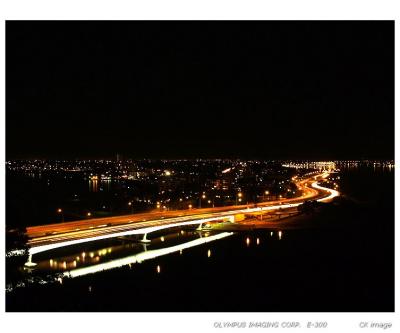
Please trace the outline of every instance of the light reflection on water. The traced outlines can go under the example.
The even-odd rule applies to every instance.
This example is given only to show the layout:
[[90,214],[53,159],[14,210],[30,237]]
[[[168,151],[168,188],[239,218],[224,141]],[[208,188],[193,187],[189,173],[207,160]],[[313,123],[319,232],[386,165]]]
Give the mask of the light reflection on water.
[[[84,245],[77,248],[66,248],[55,251],[49,251],[39,255],[34,259],[37,264],[36,269],[42,271],[62,272],[77,268],[85,267],[125,257],[131,255],[156,249],[160,247],[166,248],[178,242],[186,241],[204,237],[206,243],[207,238],[210,237],[210,233],[200,233],[192,231],[183,231],[176,233],[164,234],[163,236],[155,237],[150,244],[143,244],[133,239],[114,239],[105,246],[103,242],[93,243],[86,246]],[[179,254],[182,255],[184,248],[179,248]],[[98,245],[97,249],[92,247]]]
[[[176,252],[182,255],[184,249],[188,249],[225,238],[234,234],[231,232],[207,233],[200,233],[193,231],[186,231],[183,233],[173,233],[167,234],[153,238],[152,243],[148,244],[139,243],[134,240],[119,239],[114,241],[113,245],[107,244],[106,248],[100,241],[98,245],[102,248],[81,248],[78,253],[62,254],[57,254],[51,251],[46,254],[47,258],[34,260],[38,263],[36,270],[43,271],[63,272],[65,276],[75,277],[124,266],[126,265],[130,267],[134,264],[166,255]],[[267,231],[262,238],[259,235],[254,237],[250,235],[237,234],[244,242],[244,247],[249,247],[252,243],[257,246],[262,243],[262,239],[266,240],[271,237],[275,240],[282,240],[283,231],[278,231],[274,238],[274,232]],[[207,258],[212,258],[215,247],[209,247],[205,249]],[[161,273],[161,265],[157,263],[156,270],[157,273]],[[193,254],[189,250],[188,255]]]

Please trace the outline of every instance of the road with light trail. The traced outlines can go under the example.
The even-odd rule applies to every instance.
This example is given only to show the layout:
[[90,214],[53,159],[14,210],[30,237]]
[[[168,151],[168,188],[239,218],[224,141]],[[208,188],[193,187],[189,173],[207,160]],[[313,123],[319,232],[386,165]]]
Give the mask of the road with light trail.
[[265,211],[270,212],[295,207],[307,200],[327,201],[338,195],[337,191],[319,186],[316,180],[328,177],[330,173],[324,173],[295,182],[298,189],[302,191],[302,196],[289,199],[284,199],[254,204],[240,205],[209,208],[143,213],[103,218],[91,219],[47,225],[28,227],[27,232],[29,239],[28,243],[31,248],[45,245],[84,239],[107,237],[111,235],[145,228],[156,227],[173,224],[183,224],[186,222],[214,218],[222,218],[238,214],[248,214]]

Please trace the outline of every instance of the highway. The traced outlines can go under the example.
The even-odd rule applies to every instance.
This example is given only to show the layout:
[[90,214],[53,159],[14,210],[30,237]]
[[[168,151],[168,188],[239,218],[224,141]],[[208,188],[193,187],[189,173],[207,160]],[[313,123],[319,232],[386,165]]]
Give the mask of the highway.
[[336,191],[317,185],[318,180],[328,177],[329,173],[325,172],[308,178],[296,181],[296,185],[302,192],[302,196],[294,198],[271,201],[256,204],[230,206],[210,208],[181,210],[158,212],[152,212],[104,218],[89,219],[62,223],[38,226],[28,227],[27,232],[29,239],[28,243],[31,248],[31,252],[35,252],[33,248],[37,247],[46,248],[50,245],[59,243],[66,244],[71,244],[98,239],[110,238],[125,234],[145,234],[139,230],[159,230],[171,225],[199,224],[208,219],[216,220],[229,218],[230,219],[236,214],[249,214],[264,211],[273,212],[274,210],[292,208],[297,206],[307,200],[327,201],[340,194]]

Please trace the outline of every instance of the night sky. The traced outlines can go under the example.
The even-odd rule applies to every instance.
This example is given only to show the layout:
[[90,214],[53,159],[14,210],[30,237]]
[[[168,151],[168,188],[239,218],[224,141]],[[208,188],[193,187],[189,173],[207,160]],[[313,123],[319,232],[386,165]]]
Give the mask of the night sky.
[[118,153],[127,158],[185,158],[208,157],[311,159],[394,158],[394,22],[129,22],[7,22],[6,26],[6,158],[99,158],[114,157]]

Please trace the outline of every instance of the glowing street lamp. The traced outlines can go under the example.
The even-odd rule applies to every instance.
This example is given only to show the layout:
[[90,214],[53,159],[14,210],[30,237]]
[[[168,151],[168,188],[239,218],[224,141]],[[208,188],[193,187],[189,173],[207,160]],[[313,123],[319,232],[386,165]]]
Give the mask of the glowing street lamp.
[[192,209],[192,204],[189,204],[188,207],[190,209]]
[[61,214],[62,220],[63,223],[64,221],[64,217],[63,210],[60,208],[58,208],[57,211],[58,214]]
[[240,203],[242,201],[242,197],[243,195],[240,191],[238,194],[237,192],[236,201],[236,205],[238,204],[238,200]]
[[132,207],[131,208],[131,213],[133,213],[133,205],[131,201],[129,201],[128,204],[128,206]]
[[88,212],[87,215],[87,217],[90,217],[92,215],[91,212]]
[[201,197],[199,199],[199,208],[201,208],[201,200],[206,198],[206,195],[203,193]]

